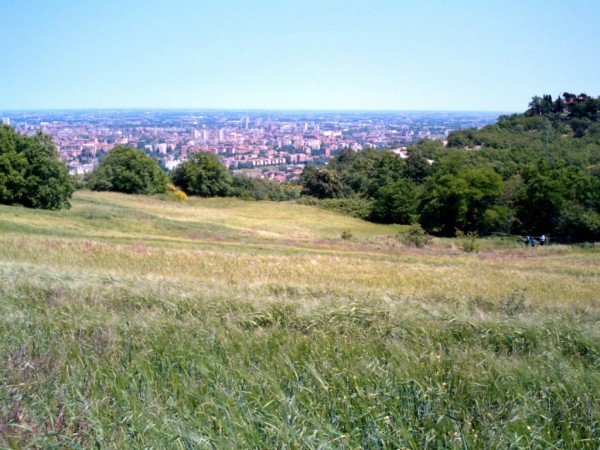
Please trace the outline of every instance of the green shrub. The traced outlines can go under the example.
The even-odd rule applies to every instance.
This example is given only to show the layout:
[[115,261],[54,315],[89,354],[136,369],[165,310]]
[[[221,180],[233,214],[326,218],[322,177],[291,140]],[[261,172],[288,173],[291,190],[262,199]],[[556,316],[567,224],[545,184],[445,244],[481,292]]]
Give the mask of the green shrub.
[[418,224],[412,224],[407,231],[401,233],[400,232],[398,236],[401,242],[409,246],[414,246],[420,248],[422,248],[430,244],[432,240],[432,237],[426,233],[424,229]]
[[314,197],[308,196],[300,196],[296,201],[297,204],[308,206],[322,206],[322,201]]
[[334,211],[354,217],[362,219],[367,219],[371,209],[372,201],[356,196],[343,199],[327,199],[321,200],[320,206],[327,210]]
[[319,168],[310,165],[306,166],[300,178],[300,183],[302,187],[301,195],[306,195],[316,197],[321,199],[332,198],[344,198],[348,193],[348,188],[344,183],[339,173],[326,167]]
[[475,253],[479,252],[480,248],[480,243],[478,238],[478,234],[475,232],[469,232],[465,233],[460,230],[456,230],[456,236],[459,240],[461,248],[468,253]]
[[246,200],[269,201],[283,201],[294,200],[298,198],[300,193],[300,186],[298,186],[266,179],[254,178],[246,176],[233,176],[232,183],[229,193],[230,196],[237,197]]
[[31,136],[19,134],[11,126],[3,125],[0,129],[0,203],[10,205],[22,205],[26,207],[33,208],[56,210],[70,207],[69,201],[76,186],[74,179],[70,176],[64,163],[59,160],[59,156],[51,137],[41,133]]
[[110,151],[108,155],[91,174],[87,176],[87,185],[91,190],[120,192],[128,194],[138,194],[147,195],[162,194],[167,192],[167,177],[155,159],[147,155],[143,150],[139,150],[132,147],[117,145]]
[[232,182],[232,177],[226,167],[222,164],[217,156],[212,154],[199,152],[192,155],[184,162],[177,167],[171,174],[171,179],[174,184],[188,195],[195,195],[203,197],[228,196]]

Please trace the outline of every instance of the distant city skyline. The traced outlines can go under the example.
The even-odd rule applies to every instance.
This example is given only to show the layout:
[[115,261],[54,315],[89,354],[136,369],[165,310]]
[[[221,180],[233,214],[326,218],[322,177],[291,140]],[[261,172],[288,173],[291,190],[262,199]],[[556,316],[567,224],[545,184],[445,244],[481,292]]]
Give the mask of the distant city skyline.
[[48,113],[71,112],[75,113],[96,112],[129,112],[133,111],[138,112],[182,112],[205,113],[216,113],[221,112],[225,113],[250,114],[271,113],[309,114],[324,113],[333,114],[337,113],[344,114],[358,114],[362,113],[375,114],[381,114],[394,113],[401,114],[405,113],[409,114],[430,113],[434,114],[453,113],[494,114],[499,115],[512,113],[514,111],[472,110],[447,110],[433,109],[429,110],[419,109],[329,109],[257,108],[195,108],[157,107],[153,108],[133,107],[112,108],[108,107],[94,108],[26,108],[0,109],[4,115],[12,112],[20,115],[24,113]]
[[251,175],[281,181],[290,181],[298,178],[305,164],[323,165],[346,149],[357,151],[368,149],[392,150],[403,158],[408,158],[408,146],[424,139],[444,141],[453,130],[468,128],[479,128],[497,121],[497,115],[489,113],[416,112],[412,113],[390,112],[325,112],[239,111],[115,110],[29,111],[15,112],[8,117],[0,117],[1,121],[8,120],[19,132],[30,135],[40,131],[52,137],[60,156],[73,175],[83,175],[94,170],[100,160],[117,145],[125,145],[143,149],[158,160],[166,170],[173,170],[190,155],[199,152],[216,154],[225,166],[232,170],[250,171]]
[[600,96],[600,60],[596,46],[600,39],[600,2],[595,0],[463,1],[344,0],[298,1],[260,0],[229,0],[213,1],[175,0],[166,3],[157,0],[19,1],[0,0],[0,38],[3,45],[3,66],[0,72],[0,115],[12,110],[114,109],[269,110],[342,111],[476,111],[523,112],[533,95],[551,94],[555,96],[565,91]]

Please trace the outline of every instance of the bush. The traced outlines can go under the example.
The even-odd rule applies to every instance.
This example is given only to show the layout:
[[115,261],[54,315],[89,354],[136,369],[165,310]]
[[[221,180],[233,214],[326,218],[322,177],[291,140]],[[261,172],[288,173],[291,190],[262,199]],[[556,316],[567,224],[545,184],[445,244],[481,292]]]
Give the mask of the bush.
[[399,237],[402,243],[409,246],[414,246],[420,248],[422,248],[428,245],[432,242],[432,237],[426,233],[424,229],[418,224],[414,224],[409,227],[409,229],[403,233],[399,233]]
[[76,186],[74,179],[70,176],[66,167],[59,159],[57,150],[50,136],[39,133],[33,136],[20,135],[12,127],[5,125],[0,127],[0,203],[11,205],[17,204],[32,208],[57,210],[70,207],[69,201]]
[[310,166],[306,166],[300,178],[300,183],[302,187],[301,195],[313,196],[320,199],[335,198],[342,198],[346,196],[348,189],[345,185],[340,175],[337,171],[326,168],[318,168]]
[[466,252],[471,253],[475,253],[479,252],[480,248],[480,243],[478,238],[478,234],[475,232],[469,232],[465,233],[460,230],[456,230],[456,236],[459,240],[461,248]]
[[234,176],[230,190],[229,195],[246,200],[254,200],[261,201],[265,200],[272,201],[284,201],[298,199],[301,187],[270,180],[257,178],[253,178],[246,176]]
[[179,189],[171,183],[167,183],[167,193],[168,197],[180,202],[187,201],[188,197],[186,193]]
[[87,185],[90,189],[98,191],[111,191],[132,194],[142,194],[149,195],[166,193],[168,179],[160,167],[157,160],[147,155],[144,151],[129,147],[117,145],[110,151],[108,155],[87,178]]
[[297,199],[296,203],[301,205],[310,206],[323,206],[323,201],[314,197],[310,196],[302,196]]
[[232,183],[232,178],[227,168],[219,161],[218,157],[212,154],[199,152],[190,156],[188,160],[179,165],[172,173],[171,178],[173,183],[189,195],[196,195],[204,197],[225,196],[229,194]]
[[374,201],[369,216],[369,220],[382,223],[392,223],[409,224],[415,221],[417,209],[417,190],[415,182],[409,179],[400,179],[379,187],[374,195]]
[[341,239],[346,240],[351,240],[353,237],[353,235],[351,231],[347,230],[343,230],[341,233]]
[[354,217],[362,219],[367,219],[370,213],[373,201],[356,196],[352,197],[343,199],[324,199],[319,202],[318,205],[327,210],[334,211]]

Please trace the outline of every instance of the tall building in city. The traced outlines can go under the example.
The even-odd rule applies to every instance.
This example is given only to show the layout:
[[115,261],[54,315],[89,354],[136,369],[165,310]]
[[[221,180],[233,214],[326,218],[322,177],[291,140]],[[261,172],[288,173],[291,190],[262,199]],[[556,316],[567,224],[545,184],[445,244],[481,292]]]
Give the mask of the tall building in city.
[[2,117],[0,121],[1,123],[6,125],[10,125],[10,118],[8,117]]

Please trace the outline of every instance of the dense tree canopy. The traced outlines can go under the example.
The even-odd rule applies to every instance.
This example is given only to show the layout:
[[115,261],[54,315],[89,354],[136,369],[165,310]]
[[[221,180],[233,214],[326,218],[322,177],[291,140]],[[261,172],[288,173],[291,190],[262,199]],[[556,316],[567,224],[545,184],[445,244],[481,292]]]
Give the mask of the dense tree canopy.
[[181,164],[173,171],[171,176],[173,183],[189,195],[196,195],[204,197],[223,196],[228,195],[232,184],[232,178],[227,168],[219,161],[218,157],[212,154],[199,152],[194,154],[186,161]]
[[157,160],[147,155],[144,151],[131,147],[117,145],[110,151],[108,155],[86,179],[87,185],[90,189],[100,191],[112,191],[130,194],[144,194],[148,195],[165,193],[167,189],[167,177],[158,164]]
[[541,233],[549,229],[559,235],[578,241],[591,241],[600,239],[600,180],[586,173],[583,169],[565,165],[564,163],[550,164],[540,161],[536,164],[528,167],[523,171],[523,184],[516,198],[516,210],[523,229],[531,230],[535,233]]
[[50,136],[39,133],[33,136],[20,135],[11,127],[4,125],[0,127],[0,203],[12,205],[17,204],[32,208],[55,209],[68,208],[70,199],[75,188],[75,183],[64,164],[59,160],[58,153]]
[[375,192],[371,209],[367,218],[376,222],[385,223],[402,223],[406,224],[414,222],[416,217],[418,203],[417,190],[415,183],[411,180],[406,178],[402,178],[394,181],[390,181],[384,184]]
[[429,178],[421,197],[421,220],[423,227],[429,231],[452,236],[457,230],[482,232],[489,231],[508,231],[507,227],[508,211],[500,202],[503,189],[502,178],[492,169],[488,167],[482,168],[462,168],[455,174],[451,172],[439,172],[436,176]]
[[322,168],[318,169],[313,166],[308,166],[304,171],[301,178],[302,188],[302,194],[312,196],[320,199],[341,198],[345,196],[347,190],[338,172],[327,168]]
[[229,192],[230,196],[238,197],[245,200],[257,200],[280,201],[298,199],[300,192],[300,187],[271,180],[251,177],[241,175],[233,177],[231,188]]
[[344,197],[349,204],[359,199],[367,204],[362,218],[382,222],[409,223],[416,220],[429,232],[452,237],[457,231],[482,233],[545,234],[564,242],[600,241],[600,98],[565,93],[554,99],[549,95],[534,97],[524,113],[499,117],[497,123],[478,129],[459,130],[449,134],[446,147],[441,142],[425,140],[408,148],[408,159],[404,160],[391,152],[368,149],[358,153],[347,149],[332,160],[326,169],[307,167],[301,181],[304,194],[321,198]]

